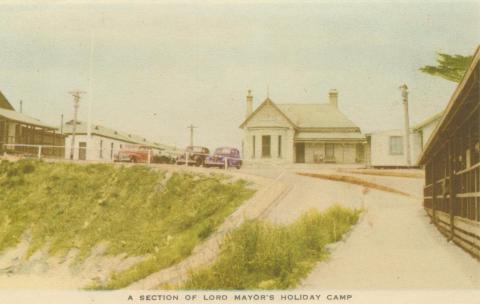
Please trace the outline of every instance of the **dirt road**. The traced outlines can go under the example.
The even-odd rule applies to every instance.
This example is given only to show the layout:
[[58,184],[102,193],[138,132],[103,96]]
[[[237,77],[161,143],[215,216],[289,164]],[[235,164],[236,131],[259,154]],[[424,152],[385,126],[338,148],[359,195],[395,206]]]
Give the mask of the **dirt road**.
[[[476,289],[480,288],[480,263],[452,243],[448,242],[433,226],[423,210],[421,201],[423,180],[416,178],[372,176],[354,174],[356,178],[397,189],[410,195],[409,196],[371,189],[367,190],[362,186],[341,182],[296,175],[293,169],[283,175],[283,181],[293,184],[293,190],[269,213],[268,218],[276,222],[289,222],[305,211],[311,208],[324,209],[336,202],[349,207],[364,207],[365,211],[359,223],[345,240],[334,245],[329,260],[319,263],[312,272],[301,284],[301,289],[398,289],[413,288],[432,289],[447,288]],[[324,174],[349,175],[332,170],[303,170],[309,172],[315,172]]]

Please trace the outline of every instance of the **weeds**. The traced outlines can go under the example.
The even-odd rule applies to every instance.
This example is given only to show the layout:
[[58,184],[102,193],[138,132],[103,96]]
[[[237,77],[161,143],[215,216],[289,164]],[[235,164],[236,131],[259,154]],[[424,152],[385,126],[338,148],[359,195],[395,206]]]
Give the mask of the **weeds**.
[[247,222],[227,237],[222,246],[220,255],[215,263],[211,266],[193,273],[182,288],[189,289],[283,289],[295,287],[298,283],[313,267],[315,263],[325,258],[328,254],[324,249],[326,244],[337,241],[358,221],[360,210],[351,210],[336,205],[323,212],[309,211],[291,225],[285,226],[280,226],[256,220]]
[[211,234],[239,205],[254,194],[245,181],[228,182],[222,177],[183,173],[174,173],[166,182],[164,173],[144,166],[120,167],[103,164],[92,165],[58,164],[31,161],[7,162],[2,160],[0,167],[0,251],[16,245],[26,232],[30,237],[29,255],[48,244],[49,255],[65,255],[72,249],[78,249],[77,262],[81,263],[90,253],[93,247],[103,242],[107,244],[106,254],[113,255],[125,253],[130,256],[144,256],[145,260],[124,271],[113,274],[108,282],[99,282],[90,288],[110,289],[121,288],[179,261],[188,256],[196,245]]

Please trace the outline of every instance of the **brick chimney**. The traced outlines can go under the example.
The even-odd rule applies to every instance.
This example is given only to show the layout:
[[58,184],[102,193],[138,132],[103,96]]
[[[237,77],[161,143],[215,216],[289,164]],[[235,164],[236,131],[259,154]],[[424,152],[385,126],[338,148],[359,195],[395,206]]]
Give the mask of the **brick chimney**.
[[253,97],[251,93],[251,90],[248,90],[248,94],[246,98],[246,102],[247,106],[246,111],[246,117],[249,117],[253,112]]
[[337,108],[338,106],[338,93],[336,89],[331,89],[329,92],[329,103]]

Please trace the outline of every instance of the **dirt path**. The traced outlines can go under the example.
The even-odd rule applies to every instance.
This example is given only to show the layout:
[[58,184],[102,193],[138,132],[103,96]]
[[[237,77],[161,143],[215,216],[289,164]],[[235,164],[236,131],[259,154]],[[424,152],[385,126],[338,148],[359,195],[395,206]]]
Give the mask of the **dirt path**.
[[336,202],[353,207],[365,207],[365,212],[360,222],[345,241],[334,244],[330,260],[318,264],[314,270],[301,284],[301,289],[387,289],[410,288],[480,288],[480,263],[452,243],[448,243],[430,222],[421,206],[421,180],[416,179],[373,176],[361,176],[355,175],[360,178],[412,194],[408,196],[372,189],[365,191],[365,187],[348,183],[301,176],[295,179],[292,175],[284,177],[295,181],[293,189],[269,216],[273,221],[287,222],[292,220],[303,211],[312,207],[323,209]]

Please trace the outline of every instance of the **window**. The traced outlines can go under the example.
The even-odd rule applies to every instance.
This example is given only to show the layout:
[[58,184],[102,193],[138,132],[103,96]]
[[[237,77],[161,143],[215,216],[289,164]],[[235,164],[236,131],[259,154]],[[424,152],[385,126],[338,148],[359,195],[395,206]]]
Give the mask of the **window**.
[[403,136],[390,136],[390,143],[389,141],[390,153],[392,155],[402,155],[403,153]]
[[255,158],[255,149],[256,151],[255,142],[255,136],[252,136],[252,158]]
[[325,157],[327,161],[330,160],[330,161],[335,159],[335,148],[334,144],[330,144],[329,143],[325,144]]
[[262,136],[262,157],[271,157],[271,136],[267,135],[263,135],[265,136]]
[[100,148],[99,157],[102,158],[103,158],[103,140],[100,140]]
[[280,134],[278,137],[278,157],[281,158],[282,156],[282,137]]

